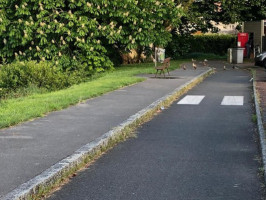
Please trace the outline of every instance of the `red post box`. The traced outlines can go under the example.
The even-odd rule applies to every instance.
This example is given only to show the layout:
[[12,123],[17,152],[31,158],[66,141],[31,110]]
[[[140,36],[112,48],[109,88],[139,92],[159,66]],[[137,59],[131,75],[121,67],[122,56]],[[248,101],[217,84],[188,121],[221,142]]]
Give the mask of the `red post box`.
[[244,52],[244,56],[247,56],[246,42],[247,43],[249,39],[249,34],[247,33],[238,33],[238,42],[237,46],[243,48],[245,48]]

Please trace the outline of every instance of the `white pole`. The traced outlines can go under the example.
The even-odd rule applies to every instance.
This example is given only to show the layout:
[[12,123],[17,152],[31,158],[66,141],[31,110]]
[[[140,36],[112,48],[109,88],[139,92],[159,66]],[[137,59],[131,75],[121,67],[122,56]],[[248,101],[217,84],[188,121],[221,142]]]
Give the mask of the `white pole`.
[[155,69],[157,66],[157,48],[155,46]]

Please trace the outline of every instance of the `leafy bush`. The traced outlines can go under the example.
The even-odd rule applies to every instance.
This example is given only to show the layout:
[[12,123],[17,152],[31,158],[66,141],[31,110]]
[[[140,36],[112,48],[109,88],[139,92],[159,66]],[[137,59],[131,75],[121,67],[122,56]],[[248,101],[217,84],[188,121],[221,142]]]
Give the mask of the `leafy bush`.
[[192,59],[192,58],[200,60],[209,59],[207,60],[222,59],[226,59],[227,56],[225,55],[219,55],[211,53],[207,53],[193,52],[194,53],[189,53],[182,57],[185,59]]
[[50,91],[65,88],[76,83],[82,82],[87,78],[86,75],[85,70],[74,70],[65,72],[57,67],[51,62],[46,62],[48,61],[38,63],[35,61],[30,61],[28,62],[16,62],[9,64],[1,66],[0,73],[0,97],[23,88],[35,87],[40,88],[44,88]]
[[7,62],[11,62],[15,59],[22,60],[52,60],[56,63],[64,63],[63,69],[72,71],[72,63],[65,60],[79,60],[82,64],[86,64],[88,69],[86,71],[91,73],[113,68],[113,66],[107,46],[114,45],[118,49],[124,51],[135,49],[140,46],[149,46],[152,42],[156,45],[164,46],[171,40],[171,35],[167,28],[175,26],[180,22],[180,18],[183,14],[183,9],[179,6],[177,2],[170,0],[154,0],[148,1],[126,0],[99,1],[93,0],[89,1],[79,0],[45,0],[41,1],[25,0],[2,0],[0,3],[0,61]]
[[218,55],[222,55],[226,54],[228,48],[234,47],[236,45],[237,37],[234,35],[224,35],[214,34],[211,34],[207,35],[196,35],[194,36],[192,41],[191,42],[191,48],[190,52],[196,52],[209,53],[213,53]]
[[237,38],[233,35],[232,35],[207,34],[209,35],[173,35],[173,40],[167,45],[166,50],[167,56],[169,56],[176,59],[181,57],[185,57],[189,54],[194,53],[205,53],[210,54],[208,53],[219,55],[225,55],[227,51],[228,48],[233,47],[236,45]]
[[188,53],[190,52],[191,48],[191,41],[193,40],[193,36],[189,35],[174,35],[171,42],[170,42],[166,48],[166,51],[167,57],[172,57],[170,58],[176,59],[184,56]]

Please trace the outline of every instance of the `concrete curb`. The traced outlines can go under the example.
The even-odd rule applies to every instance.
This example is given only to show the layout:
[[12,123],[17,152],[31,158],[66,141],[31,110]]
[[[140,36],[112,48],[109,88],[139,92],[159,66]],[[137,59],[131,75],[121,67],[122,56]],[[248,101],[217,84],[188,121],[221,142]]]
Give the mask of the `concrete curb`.
[[259,135],[260,143],[261,152],[263,167],[264,177],[264,181],[266,184],[266,140],[265,131],[263,125],[262,118],[260,110],[259,100],[256,91],[256,78],[254,74],[253,76],[253,87],[254,97],[255,107],[257,119],[257,123]]
[[137,113],[131,116],[126,120],[114,129],[109,131],[102,136],[78,149],[74,154],[62,160],[48,169],[43,172],[39,175],[25,183],[21,185],[9,193],[5,196],[0,199],[3,200],[12,200],[33,199],[37,195],[50,188],[54,185],[60,182],[66,174],[70,174],[76,171],[98,153],[103,151],[111,145],[121,136],[125,135],[126,132],[135,128],[140,124],[146,120],[144,119],[151,116],[155,113],[163,106],[169,106],[172,102],[203,80],[213,72],[213,70],[209,69],[185,84],[177,88],[172,92],[159,99]]

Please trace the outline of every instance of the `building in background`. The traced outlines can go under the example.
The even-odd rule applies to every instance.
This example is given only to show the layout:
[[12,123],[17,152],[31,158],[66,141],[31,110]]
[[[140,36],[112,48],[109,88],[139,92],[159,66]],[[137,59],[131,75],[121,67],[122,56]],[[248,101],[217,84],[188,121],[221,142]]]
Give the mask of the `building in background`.
[[254,21],[244,22],[242,27],[242,31],[249,34],[249,39],[250,37],[253,42],[253,45],[254,47],[258,46],[262,51],[266,51],[266,41],[265,37],[266,33],[266,20],[261,20],[259,21]]
[[218,24],[214,22],[213,21],[213,26],[219,29],[218,33],[223,34],[236,34],[238,33],[237,26],[238,24],[237,23],[233,24],[224,24],[220,23]]

